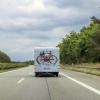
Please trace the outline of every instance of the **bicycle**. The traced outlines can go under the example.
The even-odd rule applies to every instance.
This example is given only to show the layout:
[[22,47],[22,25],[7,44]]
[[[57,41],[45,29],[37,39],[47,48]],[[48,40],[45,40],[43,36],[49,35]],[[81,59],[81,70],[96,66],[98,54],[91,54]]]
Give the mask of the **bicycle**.
[[47,52],[43,51],[44,52],[40,52],[40,53],[36,60],[38,64],[46,64],[44,63],[52,64],[56,64],[58,60],[56,56],[52,54],[52,52],[51,51]]

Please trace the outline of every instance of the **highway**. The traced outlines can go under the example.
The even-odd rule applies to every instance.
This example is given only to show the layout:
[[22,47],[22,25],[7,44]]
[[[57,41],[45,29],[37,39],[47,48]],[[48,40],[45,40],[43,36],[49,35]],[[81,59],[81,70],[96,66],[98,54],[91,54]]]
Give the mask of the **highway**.
[[49,76],[45,76],[35,77],[34,72],[34,66],[30,66],[28,67],[12,71],[1,73],[0,74],[0,100],[100,100],[100,77],[98,76],[86,74],[78,72],[70,71],[66,71],[61,69],[60,72],[59,77]]

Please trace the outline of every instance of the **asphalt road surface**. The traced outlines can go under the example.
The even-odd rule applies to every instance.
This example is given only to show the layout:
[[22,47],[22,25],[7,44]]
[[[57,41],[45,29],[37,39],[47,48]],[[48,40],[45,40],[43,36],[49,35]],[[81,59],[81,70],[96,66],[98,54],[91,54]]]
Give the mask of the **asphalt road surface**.
[[60,70],[60,74],[59,77],[49,76],[35,77],[34,72],[34,66],[30,66],[30,67],[20,69],[13,71],[2,73],[0,75],[0,100],[100,100],[100,77],[98,76],[90,75],[78,72],[68,71]]

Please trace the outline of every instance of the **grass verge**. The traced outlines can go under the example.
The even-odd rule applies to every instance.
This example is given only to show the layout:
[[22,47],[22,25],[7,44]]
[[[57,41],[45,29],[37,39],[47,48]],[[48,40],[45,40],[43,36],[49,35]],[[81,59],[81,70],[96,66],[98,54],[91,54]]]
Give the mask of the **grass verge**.
[[90,74],[100,76],[100,68],[99,70],[100,66],[96,66],[99,65],[100,65],[100,64],[80,64],[78,65],[61,65],[62,68],[66,70],[78,71],[79,72]]
[[20,68],[27,67],[29,65],[25,63],[0,63],[0,73],[9,71],[14,70]]

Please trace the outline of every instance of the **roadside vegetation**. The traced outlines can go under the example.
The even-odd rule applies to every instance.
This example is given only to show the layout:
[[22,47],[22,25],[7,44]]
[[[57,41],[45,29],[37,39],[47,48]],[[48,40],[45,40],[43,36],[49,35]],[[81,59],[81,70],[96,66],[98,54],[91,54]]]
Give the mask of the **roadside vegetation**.
[[29,65],[25,63],[0,63],[0,70],[8,69],[19,68],[24,67]]
[[[77,32],[73,31],[69,33],[71,34],[65,36],[65,38],[63,38],[62,42],[58,44],[59,49],[60,47],[60,52],[61,64],[63,64],[64,65],[66,69],[70,69],[71,70],[83,72],[87,73],[92,74],[100,75],[100,70],[96,67],[100,67],[100,64],[99,66],[95,65],[96,68],[88,68],[92,65],[90,64],[91,62],[93,66],[93,63],[100,63],[100,19],[99,19],[94,16],[92,17],[91,18],[91,22],[88,26],[84,26],[80,31],[81,32]],[[88,66],[86,67],[87,66],[81,63],[88,63]],[[67,66],[69,65],[70,67]]]
[[100,63],[85,63],[81,64],[76,64],[68,65],[70,64],[62,65],[61,64],[61,68],[66,69],[64,70],[69,70],[76,71],[89,74],[100,76]]
[[0,63],[10,63],[11,61],[10,57],[5,53],[1,51],[0,52]]
[[12,62],[9,56],[5,53],[1,51],[0,52],[0,72],[3,72],[16,69],[28,66],[29,65],[31,65],[35,63],[32,61],[18,62]]
[[0,72],[3,72],[12,70],[20,68],[27,67],[29,65],[26,63],[0,63]]

